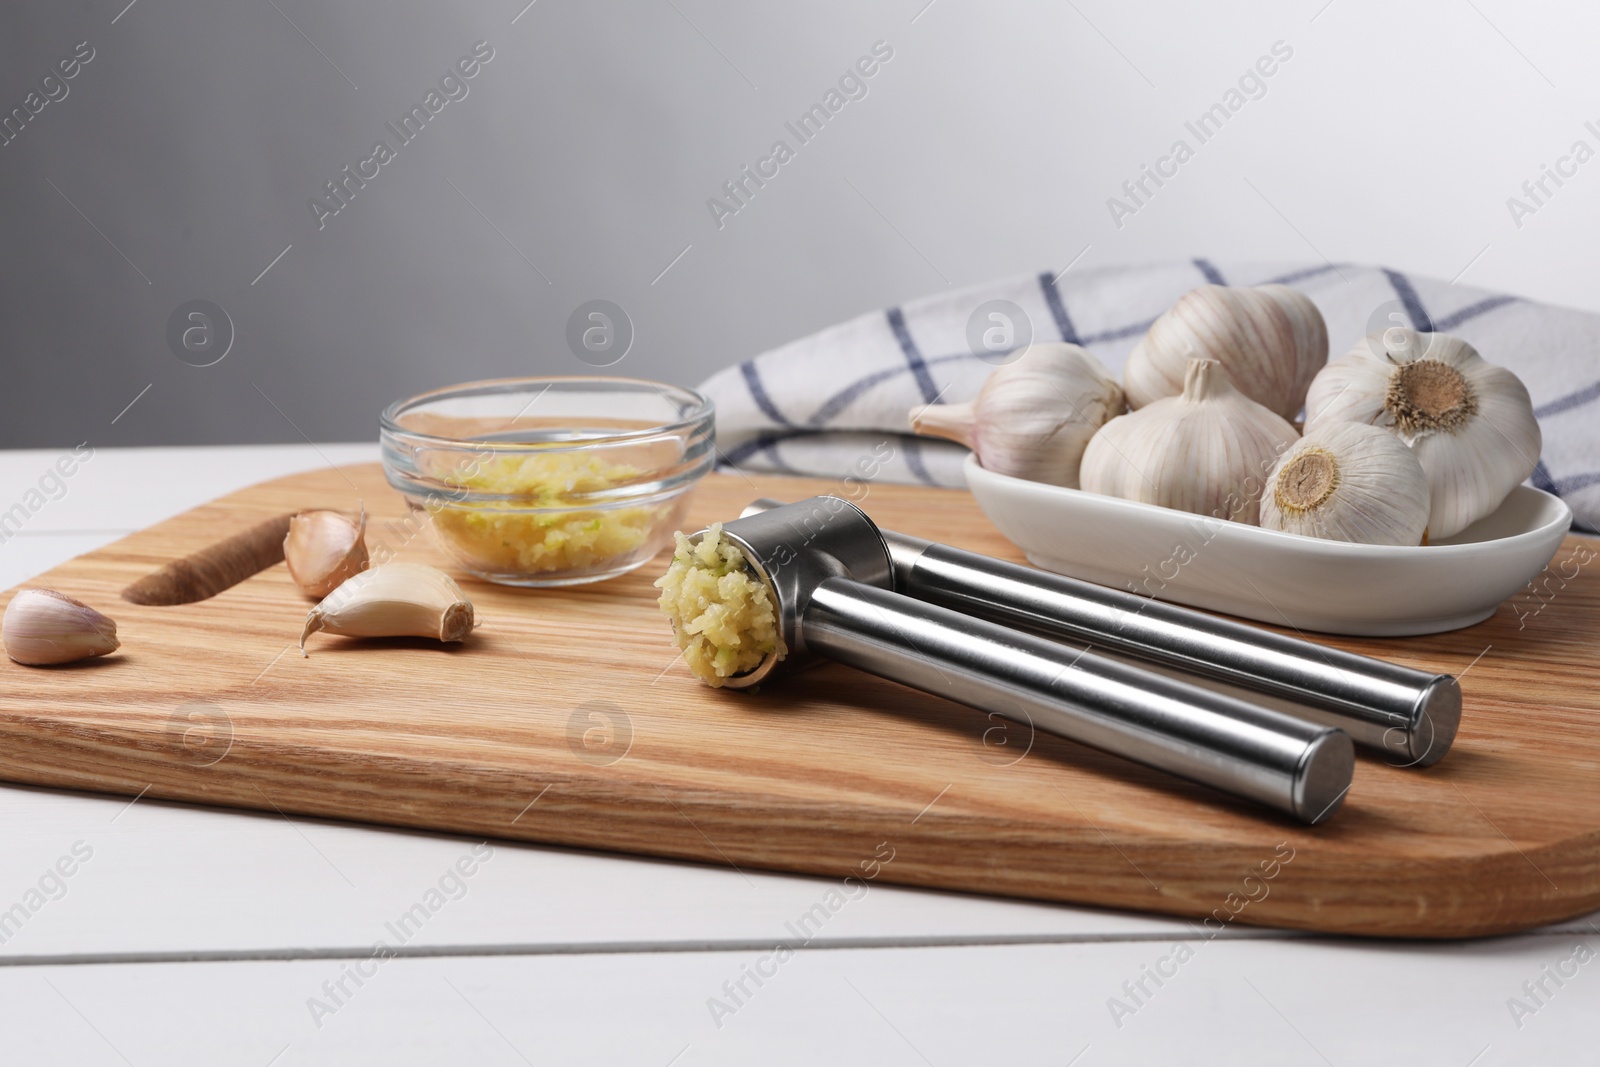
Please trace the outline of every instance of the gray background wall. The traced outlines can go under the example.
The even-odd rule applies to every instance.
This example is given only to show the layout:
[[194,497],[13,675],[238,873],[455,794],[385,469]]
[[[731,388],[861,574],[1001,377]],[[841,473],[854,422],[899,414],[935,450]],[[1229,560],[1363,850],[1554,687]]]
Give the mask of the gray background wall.
[[[1518,227],[1505,202],[1600,121],[1600,74],[1591,55],[1600,19],[1592,5],[1495,0],[1169,3],[850,0],[780,4],[703,0],[381,2],[294,0],[12,0],[0,12],[0,109],[10,111],[82,40],[96,55],[0,154],[0,447],[371,439],[383,404],[421,389],[473,377],[584,371],[565,343],[566,318],[580,302],[606,297],[630,313],[637,341],[615,371],[692,383],[727,364],[850,315],[939,288],[1027,270],[1183,257],[1367,260],[1600,311],[1593,239],[1600,216],[1600,160],[1590,162]],[[1280,39],[1294,57],[1144,208],[1117,228],[1105,203]],[[721,230],[704,203],[776,139],[879,39],[895,58]],[[357,159],[479,39],[496,58],[321,231],[306,202]],[[165,326],[175,307],[198,297],[225,307],[237,337],[221,363],[193,368],[169,351]]]

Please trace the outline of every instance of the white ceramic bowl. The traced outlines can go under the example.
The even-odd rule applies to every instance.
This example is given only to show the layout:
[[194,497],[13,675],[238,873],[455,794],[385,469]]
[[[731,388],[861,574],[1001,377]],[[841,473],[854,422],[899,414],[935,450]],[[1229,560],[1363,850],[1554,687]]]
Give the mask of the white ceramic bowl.
[[1424,546],[1392,547],[1325,541],[987,472],[970,455],[965,464],[966,482],[986,516],[1039,567],[1087,581],[1282,626],[1347,635],[1404,636],[1453,630],[1480,622],[1548,565],[1570,527],[1571,511],[1559,498],[1523,485],[1515,489],[1497,511],[1450,538]]

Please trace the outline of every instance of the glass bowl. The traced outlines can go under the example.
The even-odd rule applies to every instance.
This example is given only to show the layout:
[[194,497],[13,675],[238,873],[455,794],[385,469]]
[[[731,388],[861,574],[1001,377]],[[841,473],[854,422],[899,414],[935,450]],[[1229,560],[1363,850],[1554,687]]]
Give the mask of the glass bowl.
[[693,487],[714,465],[713,404],[694,390],[648,380],[613,377],[551,377],[478,381],[432,391],[391,405],[381,416],[382,463],[389,483],[407,498],[414,521],[431,527],[440,545],[466,572],[500,584],[530,587],[574,585],[606,579],[636,569],[669,544],[683,520]]

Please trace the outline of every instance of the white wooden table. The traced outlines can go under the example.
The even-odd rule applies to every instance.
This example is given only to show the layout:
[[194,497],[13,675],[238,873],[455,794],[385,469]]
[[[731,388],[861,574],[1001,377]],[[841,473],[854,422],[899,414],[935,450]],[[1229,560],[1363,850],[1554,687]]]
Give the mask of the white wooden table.
[[[717,1063],[1054,1064],[1186,1063],[1480,1065],[1600,1062],[1600,960],[1600,914],[1525,936],[1467,943],[1379,943],[1240,928],[1210,943],[1180,920],[877,886],[839,911],[806,948],[780,963],[770,955],[791,922],[834,887],[829,881],[496,842],[470,878],[444,881],[450,894],[393,959],[374,959],[372,947],[394,923],[478,843],[465,838],[27,788],[0,786],[0,910],[25,905],[0,925],[0,1064],[489,1064],[598,1062],[662,1067]],[[65,560],[235,488],[323,463],[376,460],[375,446],[101,450],[0,549],[0,586],[14,585]],[[0,452],[0,512],[33,488],[60,451]]]

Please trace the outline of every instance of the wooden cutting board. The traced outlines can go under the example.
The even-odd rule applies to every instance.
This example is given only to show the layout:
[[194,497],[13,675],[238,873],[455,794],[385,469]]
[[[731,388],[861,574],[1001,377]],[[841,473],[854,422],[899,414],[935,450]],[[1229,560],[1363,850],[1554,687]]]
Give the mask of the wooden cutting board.
[[[56,587],[115,617],[124,646],[115,656],[54,670],[0,664],[0,776],[17,782],[253,808],[795,872],[1167,913],[1203,919],[1208,930],[1240,922],[1369,935],[1455,937],[1519,930],[1600,908],[1600,573],[1591,547],[1570,538],[1538,588],[1508,603],[1489,621],[1456,633],[1400,640],[1318,639],[1462,678],[1467,705],[1455,750],[1438,766],[1420,772],[1361,757],[1347,803],[1329,823],[1314,829],[1060,738],[1021,728],[834,664],[799,673],[754,695],[706,689],[690,677],[652,600],[665,557],[620,580],[563,590],[522,591],[462,580],[484,624],[463,646],[313,636],[308,659],[293,649],[308,606],[279,564],[206,601],[185,606],[141,608],[118,599],[124,586],[169,561],[274,515],[309,507],[367,508],[370,539],[406,558],[446,565],[426,533],[411,537],[399,523],[405,508],[375,465],[299,474],[235,493],[58,567],[26,585]],[[860,502],[885,527],[1020,561],[964,492],[875,485]],[[714,475],[697,490],[692,521],[730,519],[756,495],[793,499],[842,487],[825,481]]]

